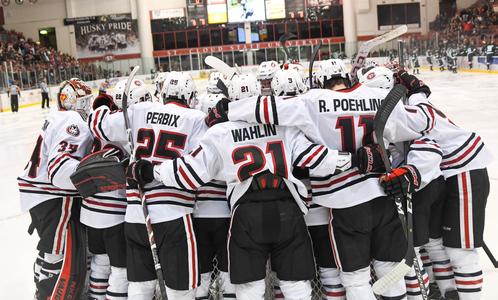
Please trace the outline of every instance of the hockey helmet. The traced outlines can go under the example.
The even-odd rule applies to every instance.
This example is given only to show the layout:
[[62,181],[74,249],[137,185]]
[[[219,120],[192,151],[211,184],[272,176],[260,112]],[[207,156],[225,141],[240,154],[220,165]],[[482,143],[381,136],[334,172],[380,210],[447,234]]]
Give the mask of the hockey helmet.
[[72,78],[61,83],[57,97],[57,102],[59,110],[69,110],[76,111],[86,120],[89,112],[92,98],[92,90],[86,83],[81,80],[77,78]]
[[[146,87],[144,82],[139,79],[133,79],[131,83],[130,88],[128,95],[128,103],[129,103],[128,107],[133,104],[140,102],[148,101],[152,101],[152,96]],[[113,97],[116,104],[119,109],[123,109],[122,102],[122,98],[124,91],[126,87],[127,79],[123,79],[118,82],[115,86],[113,92]]]
[[393,72],[389,69],[385,67],[377,66],[379,67],[367,68],[358,70],[358,78],[360,83],[369,87],[376,88],[388,89],[389,90],[393,88],[394,84],[394,76]]
[[260,85],[256,78],[251,74],[244,74],[240,75],[237,75],[233,77],[229,84],[228,88],[229,100],[234,101],[254,96],[259,95],[261,90]]
[[317,80],[320,86],[323,87],[326,81],[334,78],[338,78],[349,79],[344,62],[340,59],[330,59],[323,61],[321,61],[319,65],[319,69],[316,74]]
[[279,70],[275,75],[271,83],[273,95],[278,96],[293,96],[305,93],[307,89],[302,77],[297,70],[293,69],[286,70]]
[[161,93],[161,97],[164,104],[169,100],[179,100],[190,107],[193,104],[197,94],[195,84],[192,78],[189,73],[183,72],[171,72],[169,75],[168,80],[165,81]]

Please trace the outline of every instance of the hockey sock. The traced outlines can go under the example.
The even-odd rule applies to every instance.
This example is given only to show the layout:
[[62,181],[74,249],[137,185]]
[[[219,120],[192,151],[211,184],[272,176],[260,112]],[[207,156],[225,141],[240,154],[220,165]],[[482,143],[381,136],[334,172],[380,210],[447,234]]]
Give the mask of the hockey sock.
[[223,292],[223,298],[226,299],[234,299],[236,298],[235,293],[235,288],[233,284],[232,284],[230,280],[229,273],[220,271],[219,275],[220,285]]
[[370,267],[366,267],[352,272],[345,272],[341,271],[340,274],[341,281],[346,291],[347,297],[348,300],[376,300],[372,288],[370,284]]
[[464,249],[445,247],[452,265],[454,273],[456,286],[460,300],[476,300],[480,299],[483,280],[483,275],[482,270],[479,264],[479,255],[476,249]]
[[[389,289],[385,291],[381,296],[385,299],[406,299],[406,292],[407,292],[405,283],[404,279],[400,279],[397,283],[392,285]],[[389,262],[373,260],[373,265],[378,278],[381,278],[391,271],[399,262]],[[347,290],[346,289],[347,299],[349,300],[350,298]]]
[[277,277],[276,274],[277,273],[272,271],[271,273],[273,280],[273,286],[274,298],[277,299],[284,299],[284,296],[282,291],[280,287],[280,281]]
[[239,300],[260,300],[264,299],[265,289],[265,281],[263,278],[262,280],[254,281],[247,283],[241,284],[237,284],[233,285],[235,286],[236,298]]
[[442,239],[440,238],[438,239],[430,239],[428,243],[424,247],[429,255],[432,262],[434,277],[439,288],[443,296],[447,291],[456,290],[453,271],[448,254],[442,243]]
[[294,281],[290,281],[280,280],[280,286],[284,296],[288,300],[311,300],[312,288],[309,280]]
[[93,256],[91,260],[90,271],[90,279],[89,288],[88,292],[90,297],[98,300],[102,300],[106,298],[106,293],[108,286],[108,281],[111,270],[108,254],[98,254]]
[[211,282],[211,276],[212,272],[208,272],[206,273],[202,273],[200,283],[197,288],[195,294],[195,299],[197,300],[201,300],[208,299],[209,297],[209,289]]
[[420,247],[420,252],[419,250],[421,260],[423,265],[423,267],[427,273],[428,274],[430,283],[434,283],[435,281],[434,275],[433,272],[433,266],[432,262],[429,257],[429,255],[425,249],[426,248]]
[[128,291],[128,300],[146,300],[153,299],[157,282],[157,280],[150,280],[152,281],[138,282],[129,282]]
[[107,295],[106,299],[113,300],[123,300],[127,299],[128,295],[128,286],[127,273],[126,268],[112,267],[111,265],[111,272],[109,278],[109,284],[106,295]]
[[320,267],[319,270],[320,280],[322,284],[322,291],[324,295],[324,299],[329,300],[345,300],[346,298],[345,296],[346,294],[345,290],[341,282],[339,269],[333,268],[326,268]]
[[42,267],[43,257],[43,252],[39,252],[36,259],[33,267],[34,275],[34,280],[35,284],[39,282],[40,272]]
[[[414,267],[412,267],[409,273],[405,277],[405,283],[406,287],[407,299],[412,300],[423,300],[422,294],[421,287]],[[421,275],[427,292],[429,289],[429,277],[427,273],[424,268],[421,268]],[[422,266],[422,263],[418,249],[416,247],[415,251],[417,255],[417,259],[419,262],[419,266]]]
[[185,290],[176,290],[166,287],[167,295],[168,299],[183,300],[190,300],[195,299],[195,289]]

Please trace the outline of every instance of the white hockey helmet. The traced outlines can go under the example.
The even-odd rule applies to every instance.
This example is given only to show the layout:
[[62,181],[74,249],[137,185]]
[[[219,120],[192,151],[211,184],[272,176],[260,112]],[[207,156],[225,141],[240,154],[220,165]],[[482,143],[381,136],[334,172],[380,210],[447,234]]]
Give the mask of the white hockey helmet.
[[222,74],[219,72],[214,71],[216,72],[211,72],[209,75],[208,83],[206,88],[208,93],[215,94],[221,93],[222,91],[217,87],[218,79],[219,81],[222,77]]
[[202,111],[207,114],[208,114],[213,107],[215,107],[218,102],[219,101],[224,98],[224,95],[220,94],[205,94],[199,104],[198,109]]
[[271,83],[273,95],[278,96],[293,96],[302,94],[306,92],[307,88],[304,82],[302,77],[299,72],[294,69],[290,69],[286,70],[279,70],[275,75]]
[[298,61],[294,61],[290,63],[285,63],[282,67],[283,70],[296,70],[303,79],[303,81],[305,80],[306,76],[304,68]]
[[168,80],[164,82],[163,88],[161,92],[161,97],[164,104],[169,100],[179,100],[183,102],[190,107],[193,103],[197,94],[195,84],[192,78],[189,73],[183,72],[170,72]]
[[279,69],[279,64],[275,61],[271,60],[273,61],[265,61],[260,64],[258,69],[257,76],[256,75],[257,80],[265,80],[269,79],[271,80]]
[[360,83],[369,87],[386,89],[391,90],[394,86],[394,75],[392,71],[385,67],[379,66],[377,67],[360,69],[357,74]]
[[155,85],[156,93],[155,95],[159,95],[161,91],[165,80],[168,78],[169,72],[159,72],[153,81],[154,85]]
[[259,95],[261,90],[260,85],[256,78],[251,74],[243,74],[241,75],[237,75],[233,77],[229,84],[228,89],[228,95],[230,100],[234,101],[254,96]]
[[330,59],[321,61],[319,65],[319,69],[316,74],[317,80],[320,86],[323,87],[325,82],[326,81],[333,78],[339,78],[348,79],[348,76],[345,64],[341,59]]
[[[130,88],[128,95],[128,107],[133,104],[140,102],[148,101],[152,101],[152,96],[146,87],[143,81],[139,79],[133,79],[131,83]],[[123,79],[118,82],[115,86],[112,95],[114,99],[115,103],[119,109],[123,109],[122,102],[122,96],[126,87],[127,79]]]
[[92,91],[90,87],[86,83],[81,80],[77,78],[72,78],[61,83],[59,89],[57,100],[58,108],[62,110],[69,110],[78,112],[86,121],[89,112],[92,98]]

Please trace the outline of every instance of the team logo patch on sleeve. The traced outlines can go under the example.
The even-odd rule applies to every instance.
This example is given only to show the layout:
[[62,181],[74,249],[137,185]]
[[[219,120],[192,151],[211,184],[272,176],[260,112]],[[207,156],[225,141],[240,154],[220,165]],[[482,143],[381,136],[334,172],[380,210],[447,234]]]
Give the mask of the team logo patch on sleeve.
[[79,136],[80,132],[80,131],[77,125],[73,124],[69,126],[68,126],[66,130],[66,132],[70,135],[74,136],[75,137]]

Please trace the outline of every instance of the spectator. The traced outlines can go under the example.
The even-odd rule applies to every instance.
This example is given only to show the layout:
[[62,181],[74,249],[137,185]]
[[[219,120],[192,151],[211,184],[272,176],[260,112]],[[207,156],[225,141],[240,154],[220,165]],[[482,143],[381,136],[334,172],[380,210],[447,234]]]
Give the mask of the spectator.
[[18,112],[19,100],[20,92],[20,88],[16,85],[15,81],[14,83],[13,81],[8,90],[8,95],[10,96],[11,102],[11,109],[13,113],[17,113]]
[[46,108],[45,107],[45,102],[47,108],[50,108],[49,103],[49,89],[45,79],[40,83],[41,94],[42,98],[42,109]]

